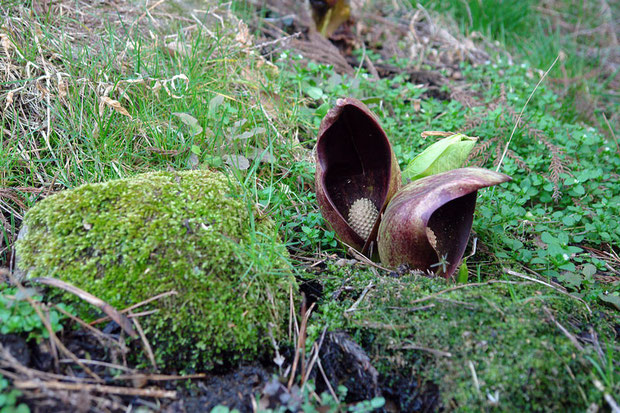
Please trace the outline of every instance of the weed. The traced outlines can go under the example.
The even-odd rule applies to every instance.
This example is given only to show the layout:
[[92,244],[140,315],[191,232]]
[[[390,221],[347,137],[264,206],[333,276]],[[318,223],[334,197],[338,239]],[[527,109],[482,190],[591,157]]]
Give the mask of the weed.
[[[39,302],[42,300],[42,296],[31,289],[25,289],[21,291],[14,287],[9,287],[0,285],[0,334],[18,334],[27,333],[28,339],[34,339],[49,338],[49,334],[43,323],[31,305],[26,299],[25,295],[28,294],[31,299]],[[66,318],[63,314],[51,308],[48,313],[50,324],[54,332],[62,330],[62,320]],[[58,304],[63,309],[72,312],[71,308],[63,304]]]
[[29,413],[30,410],[26,404],[22,403],[17,404],[17,399],[22,393],[15,389],[10,389],[9,381],[0,374],[0,412],[5,413]]

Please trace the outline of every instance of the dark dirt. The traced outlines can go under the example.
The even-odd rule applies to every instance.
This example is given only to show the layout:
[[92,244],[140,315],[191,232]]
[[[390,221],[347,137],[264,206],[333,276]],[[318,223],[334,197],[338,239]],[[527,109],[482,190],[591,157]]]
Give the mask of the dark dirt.
[[[350,403],[366,400],[381,396],[381,392],[378,381],[378,373],[363,349],[344,332],[328,332],[325,337],[319,352],[321,363],[332,388],[337,389],[339,385],[343,385],[348,389],[346,401]],[[316,379],[317,392],[320,393],[329,390],[323,376],[317,375]]]
[[259,364],[250,365],[242,365],[227,374],[211,376],[204,380],[198,381],[192,390],[184,390],[179,400],[172,403],[163,410],[167,413],[181,412],[190,413],[210,412],[212,408],[220,404],[226,406],[231,409],[235,408],[243,412],[252,412],[252,399],[262,391],[272,374]]

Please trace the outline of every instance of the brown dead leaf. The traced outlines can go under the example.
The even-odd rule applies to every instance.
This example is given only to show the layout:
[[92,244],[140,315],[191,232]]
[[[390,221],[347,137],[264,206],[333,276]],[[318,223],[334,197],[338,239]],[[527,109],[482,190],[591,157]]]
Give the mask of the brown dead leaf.
[[40,83],[42,82],[36,81],[35,84],[37,88],[41,93],[42,96],[41,97],[43,98],[49,93],[47,89]]
[[57,84],[58,90],[58,95],[60,99],[64,99],[67,95],[67,89],[68,91],[67,83],[62,77],[59,72],[58,74],[57,72],[57,76],[58,86]]
[[9,57],[9,51],[11,47],[11,43],[7,35],[5,34],[0,34],[0,43],[2,46],[5,54],[8,59]]
[[415,112],[420,112],[421,108],[421,99],[414,99],[413,102],[413,108]]
[[238,28],[238,32],[236,36],[235,37],[235,41],[236,41],[241,45],[246,47],[252,45],[252,37],[249,30],[248,26],[242,21],[239,21]]
[[132,119],[132,117],[126,109],[117,101],[110,98],[106,96],[101,96],[100,100],[99,111],[101,116],[106,105],[111,108],[117,112]]
[[173,56],[177,55],[182,56],[186,56],[190,54],[192,50],[191,46],[177,40],[174,40],[166,45],[166,48],[169,55]]
[[9,91],[6,98],[6,101],[4,109],[6,111],[13,103],[13,99],[15,91],[13,90],[11,91]]

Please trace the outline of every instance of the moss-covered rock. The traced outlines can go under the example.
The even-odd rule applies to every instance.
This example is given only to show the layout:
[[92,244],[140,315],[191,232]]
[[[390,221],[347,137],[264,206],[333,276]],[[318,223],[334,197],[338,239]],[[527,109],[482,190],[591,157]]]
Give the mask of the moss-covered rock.
[[[603,365],[594,348],[582,343],[583,350],[578,349],[555,321],[575,337],[590,337],[590,327],[598,332],[600,343],[613,343],[613,323],[605,321],[606,315],[601,313],[590,314],[582,302],[540,284],[517,281],[492,281],[463,286],[445,280],[414,275],[408,275],[398,278],[377,276],[368,271],[351,269],[343,276],[356,291],[339,302],[330,301],[331,290],[340,288],[341,282],[327,282],[322,315],[313,320],[315,325],[346,329],[366,351],[388,388],[401,386],[404,377],[418,384],[438,385],[443,408],[449,411],[585,411],[592,404],[605,406],[602,394],[593,384],[594,379],[603,380],[592,361]],[[413,406],[422,406],[425,395],[421,389],[419,393],[399,394],[396,402],[406,411],[418,411]],[[354,304],[370,281],[373,285],[355,311],[343,312]],[[322,280],[329,279],[322,273]]]
[[25,231],[17,244],[20,268],[26,270],[29,277],[44,276],[60,278],[99,297],[120,310],[159,294],[173,290],[178,293],[153,302],[139,311],[154,309],[155,313],[141,318],[141,323],[150,339],[159,363],[167,367],[188,368],[209,366],[226,355],[253,356],[269,348],[268,325],[272,324],[273,332],[278,338],[288,307],[288,293],[295,280],[287,270],[286,250],[279,241],[271,220],[254,218],[251,205],[243,201],[240,188],[222,174],[205,170],[199,171],[149,173],[99,184],[89,184],[55,194],[35,205],[27,214],[24,221]]

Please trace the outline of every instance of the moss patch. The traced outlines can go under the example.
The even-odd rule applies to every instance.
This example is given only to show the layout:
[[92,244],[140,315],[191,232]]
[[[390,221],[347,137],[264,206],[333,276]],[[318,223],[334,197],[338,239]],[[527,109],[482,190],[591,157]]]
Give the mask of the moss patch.
[[[600,379],[590,360],[599,360],[592,346],[584,345],[584,351],[578,350],[552,320],[549,313],[574,336],[587,336],[590,326],[599,332],[601,342],[613,342],[614,333],[602,314],[590,315],[581,302],[538,284],[494,282],[468,286],[427,299],[432,294],[457,286],[454,282],[411,275],[398,278],[376,276],[367,271],[344,270],[350,278],[347,284],[356,288],[340,302],[329,301],[331,290],[339,288],[342,282],[327,281],[321,314],[314,320],[316,325],[328,325],[346,329],[365,348],[374,365],[387,381],[408,377],[439,385],[442,406],[448,410],[469,411],[549,411],[586,410],[591,403],[605,405],[601,394],[593,384],[593,379]],[[343,323],[343,310],[351,307],[371,280],[374,284],[355,311],[346,313]]]
[[157,313],[141,318],[141,324],[149,336],[160,365],[184,368],[208,366],[224,354],[254,356],[268,345],[267,325],[272,323],[277,338],[288,308],[288,290],[295,281],[287,271],[286,249],[279,242],[272,221],[254,219],[250,208],[240,196],[241,190],[222,174],[208,171],[150,173],[99,184],[90,184],[56,194],[40,202],[27,213],[24,223],[28,230],[17,245],[21,268],[28,269],[28,277],[45,276],[63,279],[95,295],[121,309],[167,291],[175,290],[179,293],[159,300],[139,311],[154,309]]

